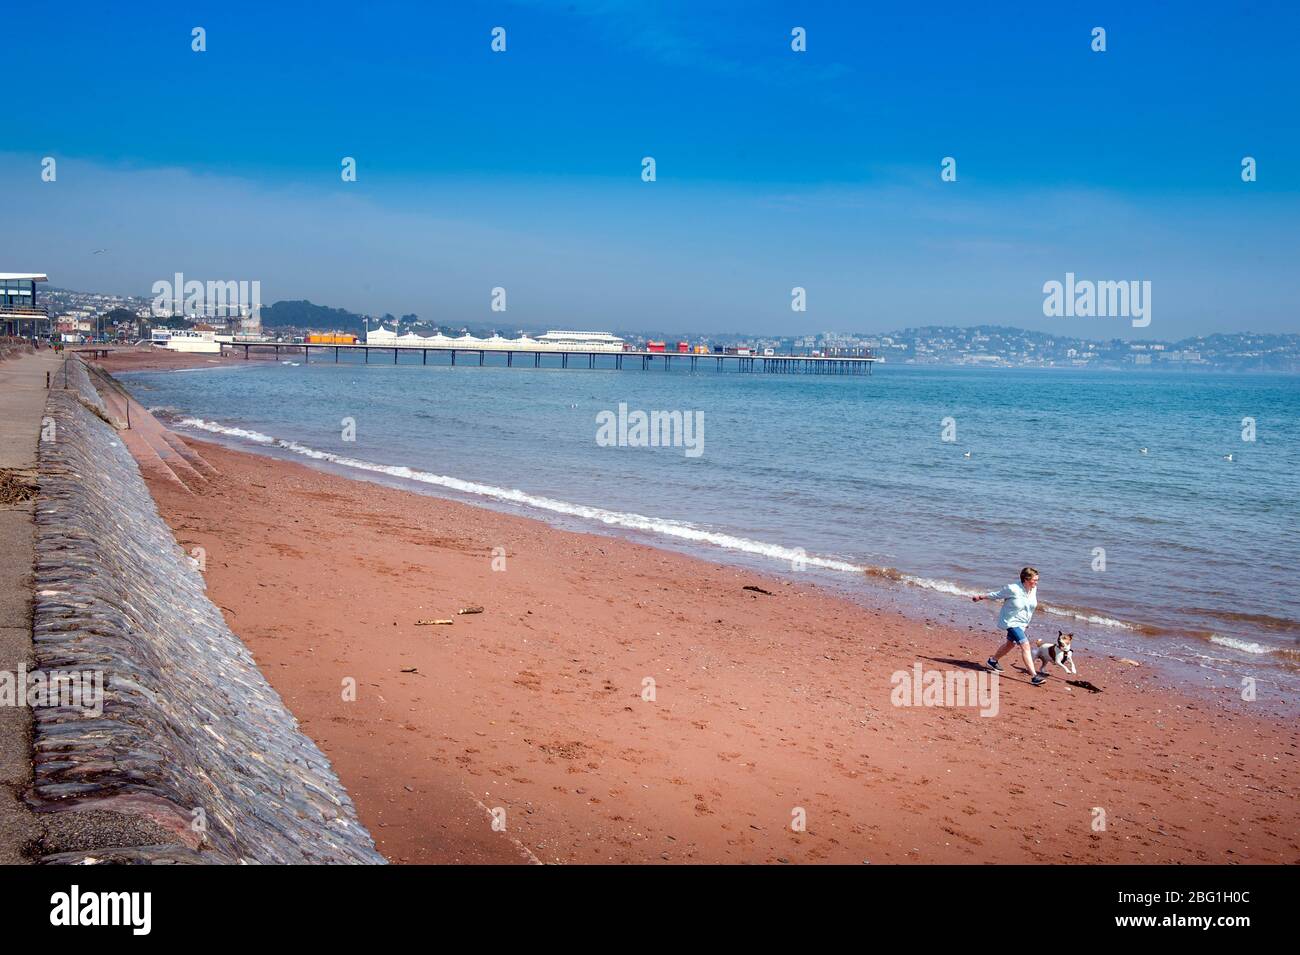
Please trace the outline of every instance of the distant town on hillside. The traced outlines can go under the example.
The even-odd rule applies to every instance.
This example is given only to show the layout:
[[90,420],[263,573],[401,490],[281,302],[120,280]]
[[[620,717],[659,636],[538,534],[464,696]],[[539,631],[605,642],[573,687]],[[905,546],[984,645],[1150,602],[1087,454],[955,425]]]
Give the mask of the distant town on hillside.
[[[756,349],[771,348],[779,354],[872,354],[892,363],[911,365],[1233,371],[1300,372],[1300,335],[1235,332],[1185,338],[1179,341],[1094,339],[981,324],[973,327],[927,326],[880,333],[826,331],[796,335],[748,335],[737,332],[699,333],[677,329],[606,328],[637,346],[651,339],[718,345],[748,345]],[[494,321],[461,323],[423,319],[416,314],[364,315],[301,300],[277,302],[261,309],[261,328],[266,339],[290,342],[308,332],[341,331],[363,336],[368,326],[432,336],[437,329],[449,334],[501,335],[537,334],[547,330],[544,326],[511,324],[504,314]],[[203,316],[154,318],[151,297],[81,292],[56,288],[41,291],[57,332],[67,337],[132,341],[149,338],[154,325],[176,328],[206,323],[223,331],[221,319]]]

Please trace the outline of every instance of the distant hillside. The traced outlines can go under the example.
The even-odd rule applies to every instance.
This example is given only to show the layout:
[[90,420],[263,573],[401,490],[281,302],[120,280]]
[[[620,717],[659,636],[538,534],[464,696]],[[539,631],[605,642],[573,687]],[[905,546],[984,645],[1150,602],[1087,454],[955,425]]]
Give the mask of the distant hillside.
[[342,309],[314,304],[306,300],[293,301],[280,301],[262,308],[261,315],[263,328],[289,327],[344,331],[359,334],[365,334],[365,317]]

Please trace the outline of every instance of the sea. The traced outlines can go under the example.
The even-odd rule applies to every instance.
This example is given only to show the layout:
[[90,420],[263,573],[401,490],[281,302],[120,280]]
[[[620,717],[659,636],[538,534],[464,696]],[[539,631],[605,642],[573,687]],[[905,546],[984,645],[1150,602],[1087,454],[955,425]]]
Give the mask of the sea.
[[1295,701],[1300,690],[1300,590],[1293,575],[1300,558],[1300,377],[1281,375],[877,365],[870,376],[744,373],[702,357],[693,373],[684,358],[623,368],[553,367],[505,367],[500,355],[469,366],[404,354],[398,360],[326,355],[307,362],[227,359],[210,369],[122,374],[136,398],[180,432],[374,481],[522,514],[569,528],[617,535],[829,588],[870,605],[901,609],[924,626],[940,623],[987,630],[990,650],[998,645],[996,605],[968,599],[1014,581],[1025,564],[1040,570],[1039,610],[1029,635],[1045,639],[1073,631],[1081,678],[1090,654],[1125,657],[1230,694]]

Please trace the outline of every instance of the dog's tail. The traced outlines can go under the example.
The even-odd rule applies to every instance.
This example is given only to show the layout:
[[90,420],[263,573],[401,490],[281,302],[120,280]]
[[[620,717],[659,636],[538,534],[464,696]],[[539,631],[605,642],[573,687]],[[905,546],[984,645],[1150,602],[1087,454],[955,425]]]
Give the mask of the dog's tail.
[[1039,639],[1035,641],[1035,645],[1038,647],[1042,647],[1044,645],[1044,641],[1040,639]]

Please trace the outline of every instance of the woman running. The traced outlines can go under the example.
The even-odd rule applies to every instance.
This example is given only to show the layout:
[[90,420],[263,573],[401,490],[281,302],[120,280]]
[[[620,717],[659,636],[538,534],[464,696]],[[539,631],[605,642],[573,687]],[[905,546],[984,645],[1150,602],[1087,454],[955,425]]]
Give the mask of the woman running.
[[1029,624],[1037,605],[1036,587],[1040,576],[1035,568],[1026,566],[1020,573],[1020,584],[1009,584],[997,591],[972,597],[974,602],[990,599],[1004,600],[999,617],[998,627],[1005,630],[1006,642],[986,661],[989,668],[1002,673],[1003,668],[998,661],[1014,647],[1018,645],[1034,685],[1041,685],[1047,678],[1037,673],[1028,640],[1025,631]]

